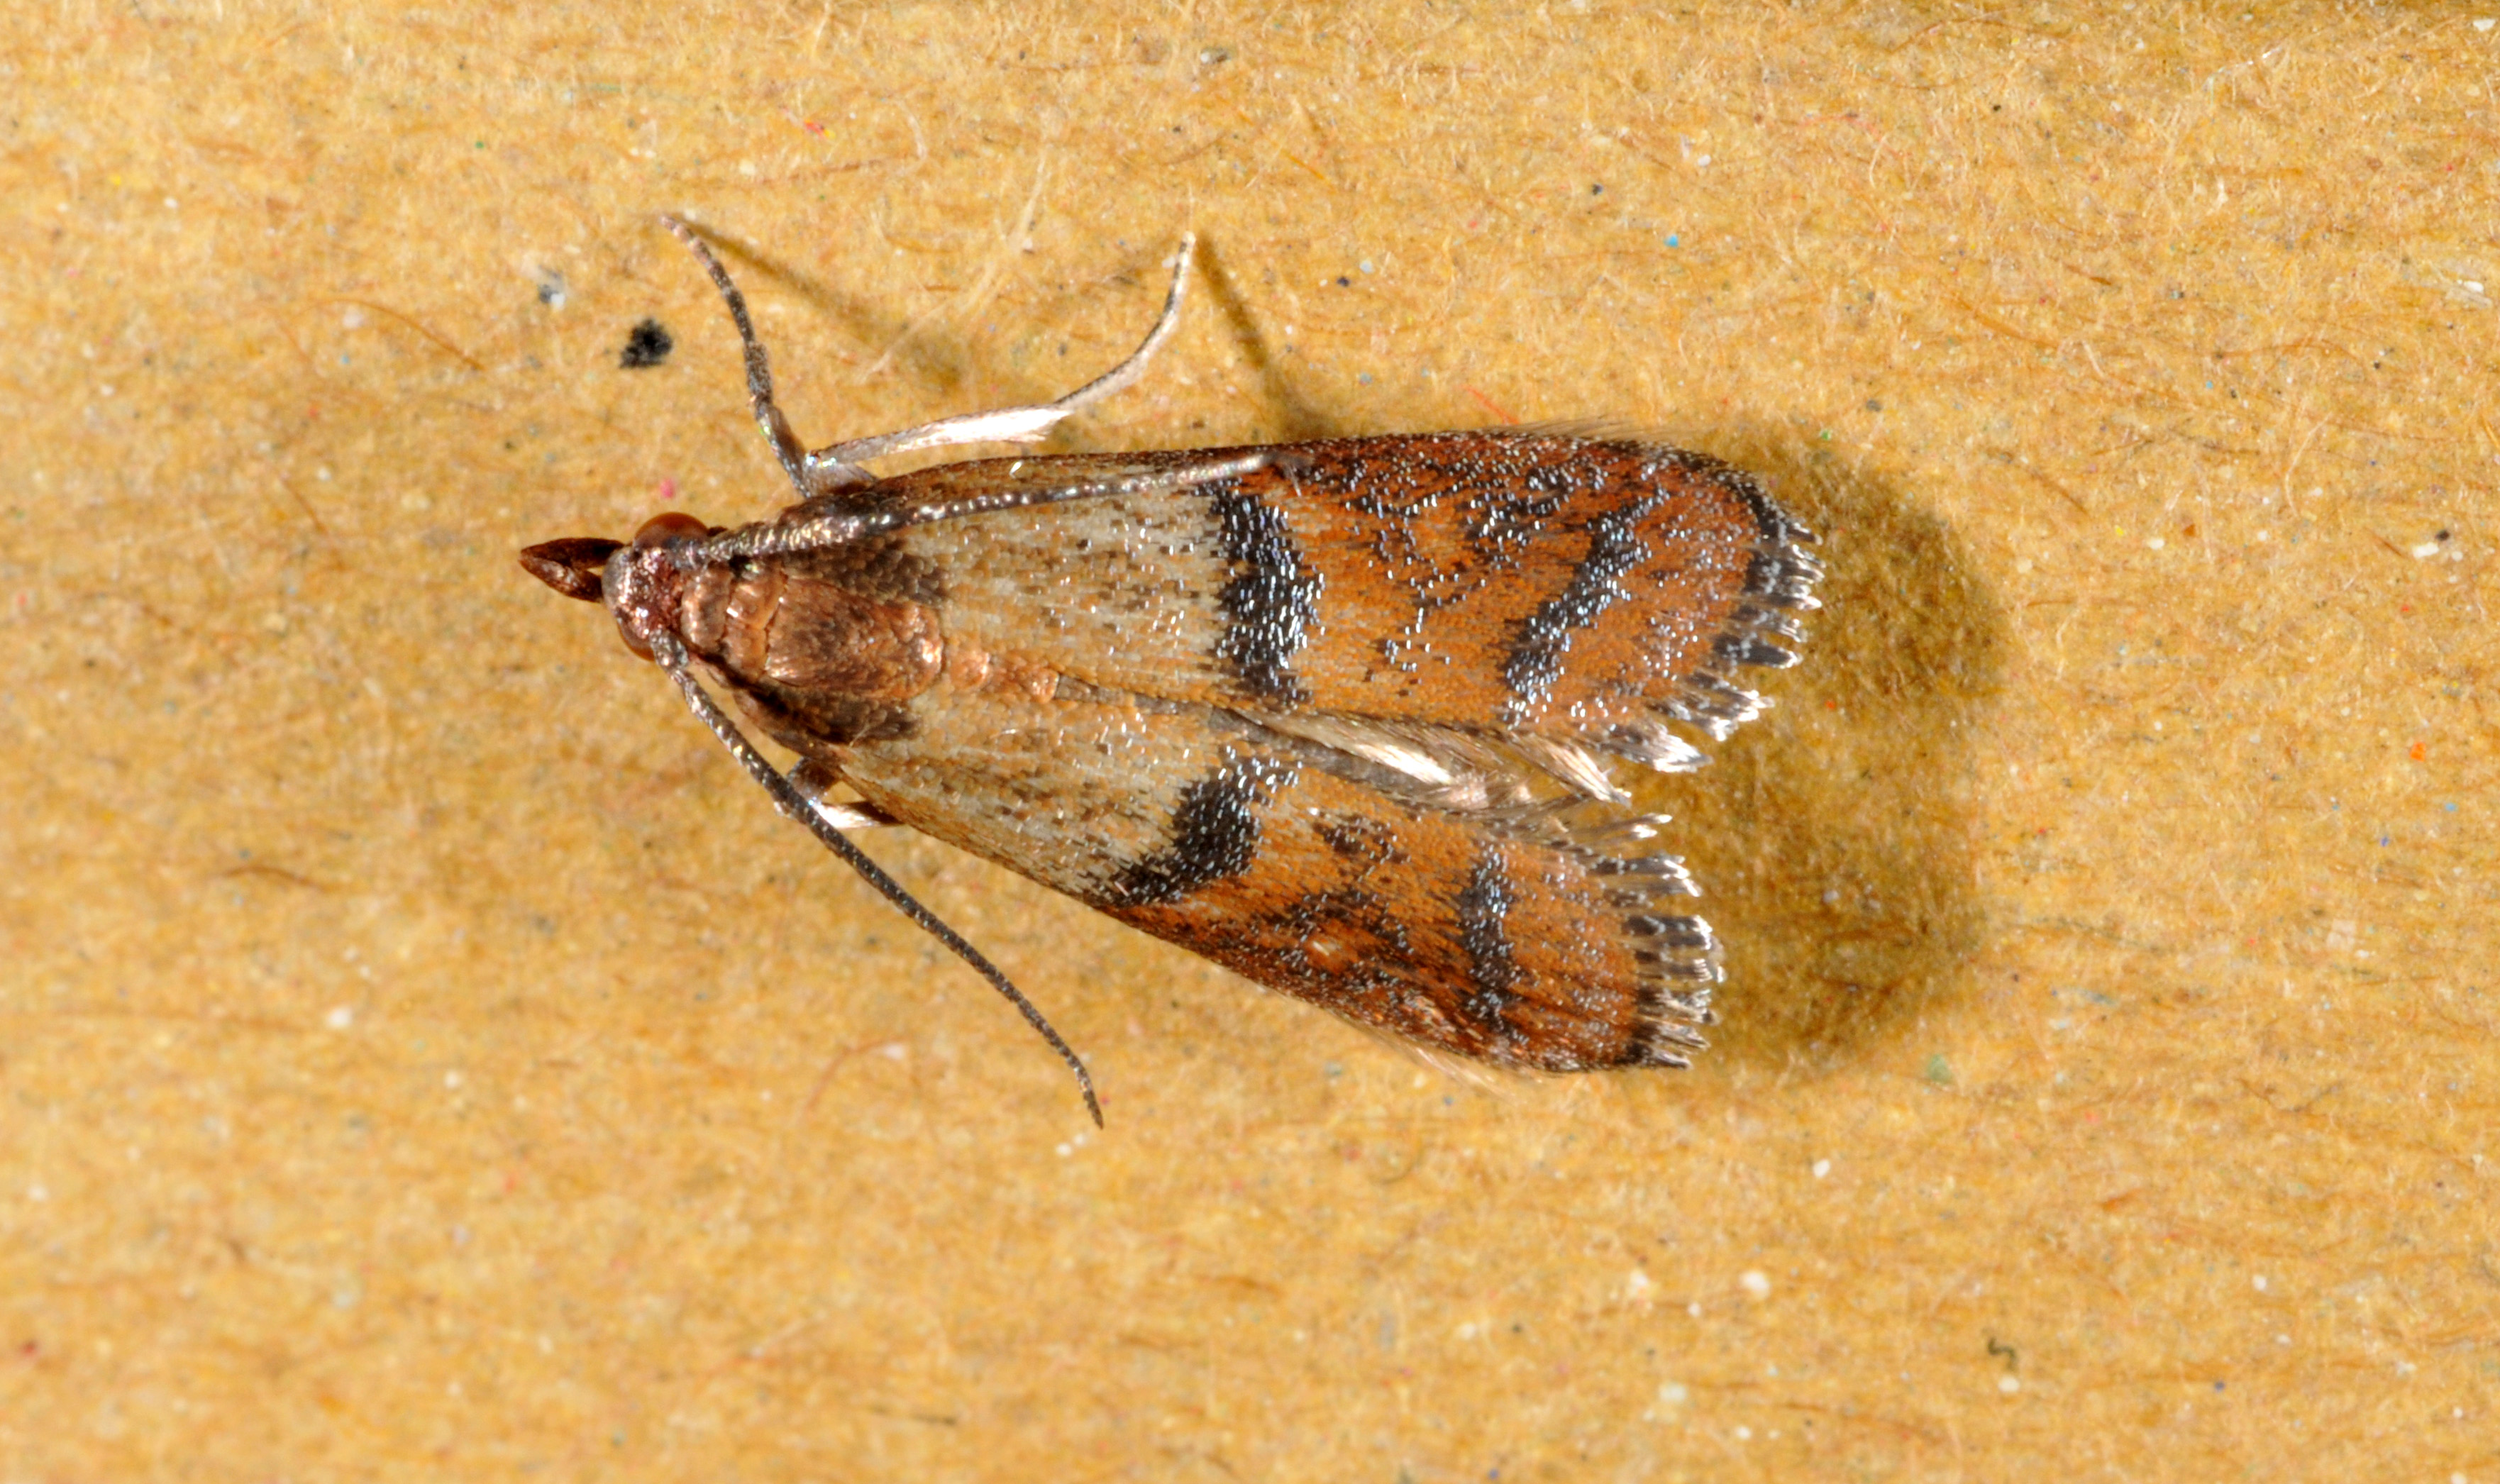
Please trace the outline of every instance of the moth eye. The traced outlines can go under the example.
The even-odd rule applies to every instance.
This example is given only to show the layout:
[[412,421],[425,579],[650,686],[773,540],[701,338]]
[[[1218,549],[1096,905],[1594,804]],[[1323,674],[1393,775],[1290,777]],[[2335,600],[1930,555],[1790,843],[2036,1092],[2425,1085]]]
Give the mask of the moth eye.
[[648,549],[676,539],[708,535],[710,529],[706,523],[688,514],[672,511],[653,516],[639,528],[632,542],[634,548]]

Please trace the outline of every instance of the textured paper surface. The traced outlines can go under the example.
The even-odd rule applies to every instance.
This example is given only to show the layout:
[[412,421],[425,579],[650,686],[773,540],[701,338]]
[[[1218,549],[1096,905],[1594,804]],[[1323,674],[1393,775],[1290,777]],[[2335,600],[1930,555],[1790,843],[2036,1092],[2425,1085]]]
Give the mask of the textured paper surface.
[[[2492,10],[1430,7],[1356,19],[1332,7],[397,8],[57,7],[0,21],[8,72],[0,721],[16,801],[0,822],[0,1478],[884,1477],[923,1479],[2500,1478],[2492,556],[2500,352]],[[987,990],[772,812],[603,618],[526,578],[514,549],[681,509],[732,522],[785,498],[745,415],[728,322],[660,211],[700,218],[748,285],[799,427],[815,442],[1059,393],[1108,365],[1151,320],[1177,234],[1205,241],[1191,315],[1152,377],[1054,445],[1121,448],[1595,417],[1751,464],[1826,535],[1830,606],[1771,716],[1657,794],[1731,945],[1718,1047],[1691,1073],[1542,1081],[1453,1075],[935,844],[878,834],[869,847],[1017,978],[1092,1062],[1110,1126],[1093,1135],[1058,1063]],[[645,315],[676,340],[664,367],[618,368]]]

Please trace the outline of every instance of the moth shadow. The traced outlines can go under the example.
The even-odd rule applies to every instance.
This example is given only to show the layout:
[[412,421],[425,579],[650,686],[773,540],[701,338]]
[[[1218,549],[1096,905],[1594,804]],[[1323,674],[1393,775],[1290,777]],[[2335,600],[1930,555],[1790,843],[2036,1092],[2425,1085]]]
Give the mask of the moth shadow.
[[1980,782],[1973,749],[1984,714],[2002,688],[2009,633],[2001,607],[1959,537],[1932,512],[1840,458],[1807,447],[1793,428],[1737,428],[1697,440],[1699,445],[1763,477],[1783,505],[1817,530],[1827,574],[1799,666],[1759,681],[1778,705],[1718,748],[1710,769],[1659,782],[1658,805],[1677,817],[1666,833],[1707,893],[1700,906],[1724,940],[1726,976],[1711,1058],[1782,1071],[1826,1069],[1859,1059],[1866,1045],[1916,1023],[1922,1010],[1968,990],[1971,963],[1988,932],[1975,872]]
[[1266,415],[1245,434],[1245,442],[1298,442],[1341,436],[1348,430],[1343,420],[1324,412],[1303,395],[1294,376],[1282,366],[1232,275],[1219,244],[1202,239],[1199,249],[1197,271],[1203,280],[1205,297],[1214,310],[1242,361],[1258,383],[1258,393],[1248,401]]
[[[824,278],[718,226],[705,225],[699,232],[750,295],[758,284],[770,284],[806,306],[802,337],[791,344],[770,344],[779,397],[810,447],[887,431],[846,420],[828,379],[810,371],[819,346],[845,346],[861,355],[862,366],[879,361],[925,392],[933,404],[978,382],[999,386],[978,405],[947,410],[967,413],[1054,401],[1109,368],[1153,324],[1151,305],[1132,328],[1114,325],[1107,330],[1114,343],[1100,365],[1071,359],[1027,369],[1003,362],[969,339],[945,327],[953,322],[947,315],[899,314],[887,303],[848,293]],[[1168,271],[1163,258],[1168,247],[1152,249],[1066,291],[1032,284],[1036,294],[1090,303],[1105,297],[1102,280],[1150,283]],[[1044,452],[1069,451],[1071,431],[1062,428],[1041,447]],[[798,407],[830,408],[835,421],[819,428]],[[881,465],[891,473],[925,458]],[[947,460],[969,456],[950,450],[938,457]]]
[[[961,411],[987,411],[1002,406],[1045,404],[1066,394],[1110,364],[1053,367],[1053,380],[980,359],[972,344],[839,288],[825,279],[720,227],[706,224],[700,232],[746,289],[767,282],[800,300],[828,328],[807,333],[867,350],[939,398],[976,380],[1006,381],[1014,394]],[[1189,290],[1215,317],[1258,385],[1248,404],[1262,415],[1240,438],[1247,443],[1292,442],[1342,436],[1350,426],[1304,396],[1293,372],[1266,338],[1232,272],[1219,243],[1201,238]],[[789,386],[815,379],[807,375],[805,347],[771,345],[786,409],[790,407]],[[1102,276],[1121,281],[1150,281],[1163,272],[1165,246]],[[1036,451],[1065,453],[1086,446],[1082,419],[1054,430]],[[845,425],[799,430],[811,445],[876,433],[882,429]],[[1098,280],[1068,290],[1071,298],[1099,299],[1102,288]],[[1152,321],[1148,316],[1134,326],[1141,337]]]

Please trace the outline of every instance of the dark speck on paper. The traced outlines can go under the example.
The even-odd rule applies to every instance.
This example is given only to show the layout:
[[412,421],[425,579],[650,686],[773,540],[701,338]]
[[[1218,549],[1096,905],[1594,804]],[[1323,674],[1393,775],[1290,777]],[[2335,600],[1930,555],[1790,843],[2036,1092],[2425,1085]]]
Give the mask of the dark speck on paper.
[[631,370],[655,367],[664,363],[674,348],[674,341],[668,331],[655,318],[645,318],[633,327],[620,357],[620,368]]

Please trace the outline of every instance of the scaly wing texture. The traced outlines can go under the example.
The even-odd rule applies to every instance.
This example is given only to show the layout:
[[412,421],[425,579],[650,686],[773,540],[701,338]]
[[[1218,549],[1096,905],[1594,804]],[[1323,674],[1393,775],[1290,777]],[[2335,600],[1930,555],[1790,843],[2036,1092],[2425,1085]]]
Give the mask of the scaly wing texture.
[[[943,615],[944,676],[898,710],[898,731],[843,749],[841,772],[875,808],[1276,988],[1435,1047],[1547,1070],[1681,1062],[1707,1014],[1715,946],[1706,923],[1674,908],[1691,884],[1672,858],[1622,852],[1646,827],[1628,815],[1599,752],[1676,769],[1701,760],[1666,722],[1723,737],[1761,704],[1734,678],[1742,666],[1787,664],[1819,570],[1801,544],[1814,539],[1738,471],[1661,445],[1540,434],[1452,434],[1288,445],[1252,473],[1168,490],[1099,497],[919,525],[808,561],[845,587],[935,605]],[[1248,450],[1011,459],[939,466],[845,496],[887,508],[1151,476]]]
[[[1695,760],[1660,723],[1682,719],[1718,738],[1758,711],[1760,701],[1734,677],[1740,666],[1788,664],[1819,568],[1802,547],[1814,539],[1742,473],[1700,455],[1635,442],[1475,433],[1332,441],[1283,446],[1266,470],[1165,494],[1104,498],[909,529],[901,540],[948,573],[949,632],[1115,689],[1260,710],[1320,712],[1553,740],[1678,767]],[[1005,482],[1114,478],[1215,459],[1241,449],[987,462],[941,466],[879,485],[879,503],[920,503]]]
[[1689,883],[1666,858],[1618,859],[1579,841],[1550,813],[1458,812],[1431,805],[1403,775],[1207,707],[1153,702],[1067,681],[1041,700],[1020,679],[962,687],[950,679],[923,699],[911,736],[851,748],[843,775],[868,802],[902,822],[998,862],[1276,989],[1426,1043],[1503,1063],[1558,1070],[1681,1062],[1707,1014],[1712,944],[1706,925],[1674,909]]

